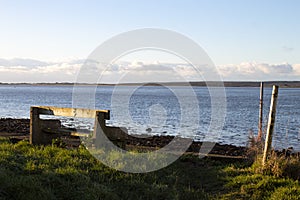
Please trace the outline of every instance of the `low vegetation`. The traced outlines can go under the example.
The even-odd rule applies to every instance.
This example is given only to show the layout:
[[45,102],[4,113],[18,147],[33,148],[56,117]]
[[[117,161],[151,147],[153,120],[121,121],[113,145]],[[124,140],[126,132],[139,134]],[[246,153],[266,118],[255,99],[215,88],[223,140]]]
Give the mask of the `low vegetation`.
[[[83,146],[77,149],[68,149],[60,147],[59,143],[47,146],[34,146],[25,141],[22,141],[14,144],[6,139],[0,139],[0,199],[144,199],[261,199],[300,199],[300,187],[298,181],[291,178],[283,172],[275,173],[269,170],[261,173],[258,160],[252,165],[243,160],[213,159],[200,159],[196,156],[192,155],[185,155],[169,166],[155,172],[136,174],[121,172],[107,167],[94,158]],[[298,166],[296,160],[291,162]]]

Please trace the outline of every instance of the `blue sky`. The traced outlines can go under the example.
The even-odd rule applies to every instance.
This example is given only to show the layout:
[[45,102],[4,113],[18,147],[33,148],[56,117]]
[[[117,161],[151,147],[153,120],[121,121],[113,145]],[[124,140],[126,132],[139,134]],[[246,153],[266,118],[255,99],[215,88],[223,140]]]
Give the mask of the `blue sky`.
[[[283,66],[290,69],[290,75],[275,73],[273,79],[284,79],[295,80],[299,79],[300,63],[300,11],[300,1],[295,0],[277,1],[236,0],[186,1],[177,0],[131,1],[29,1],[0,1],[0,58],[8,60],[15,58],[32,59],[45,62],[65,62],[76,59],[84,59],[100,44],[111,37],[120,33],[134,29],[152,27],[172,30],[185,35],[197,42],[207,53],[217,66],[224,66],[221,71],[225,69],[232,70],[233,65],[239,69],[248,66],[265,65],[277,68]],[[230,80],[239,80],[240,76],[232,73],[226,78]],[[9,73],[7,66],[3,64],[2,73]],[[12,77],[13,69],[9,75],[13,82],[21,77]],[[255,75],[248,77],[246,74],[244,79],[255,80]],[[259,79],[271,79],[267,74]],[[0,76],[0,81],[9,81]],[[38,81],[33,77],[32,81]]]

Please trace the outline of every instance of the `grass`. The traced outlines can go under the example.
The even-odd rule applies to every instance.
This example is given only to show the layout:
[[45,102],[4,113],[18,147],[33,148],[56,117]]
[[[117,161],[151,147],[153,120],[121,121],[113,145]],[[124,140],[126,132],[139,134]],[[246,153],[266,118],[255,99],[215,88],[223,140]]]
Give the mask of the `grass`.
[[260,173],[256,173],[252,166],[244,169],[234,168],[229,168],[225,169],[227,175],[227,180],[226,187],[231,191],[221,197],[224,199],[272,199],[276,200],[283,199],[281,200],[294,199],[300,199],[300,187],[298,181],[293,180],[288,178],[279,178],[275,176],[262,174]]
[[271,154],[266,162],[265,166],[262,166],[262,155],[258,155],[252,167],[254,171],[258,173],[262,173],[268,175],[272,175],[276,177],[287,177],[296,180],[300,180],[300,159],[298,155],[291,155],[287,156],[283,154],[279,155],[275,152],[271,152]]
[[257,171],[256,165],[251,166],[244,162],[223,160],[207,159],[201,159],[192,155],[185,155],[169,166],[157,171],[148,173],[138,174],[125,173],[107,167],[98,161],[83,147],[70,150],[53,145],[47,146],[34,146],[25,141],[13,144],[6,139],[0,139],[0,199],[141,199],[145,200],[150,199],[300,199],[300,187],[298,181],[271,174],[263,174]]

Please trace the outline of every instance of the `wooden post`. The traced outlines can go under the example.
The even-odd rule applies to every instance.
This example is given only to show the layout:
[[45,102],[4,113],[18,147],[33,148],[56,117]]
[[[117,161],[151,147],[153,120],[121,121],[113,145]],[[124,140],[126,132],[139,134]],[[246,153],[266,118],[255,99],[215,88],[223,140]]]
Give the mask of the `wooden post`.
[[272,138],[275,124],[276,110],[277,101],[278,93],[278,87],[277,85],[273,85],[272,97],[270,107],[270,111],[269,115],[267,131],[265,143],[263,158],[262,163],[264,167],[267,157],[271,149],[272,142]]
[[263,98],[264,84],[265,83],[261,82],[260,87],[260,97],[259,112],[259,116],[258,131],[257,142],[260,142],[262,137],[262,131],[263,115]]

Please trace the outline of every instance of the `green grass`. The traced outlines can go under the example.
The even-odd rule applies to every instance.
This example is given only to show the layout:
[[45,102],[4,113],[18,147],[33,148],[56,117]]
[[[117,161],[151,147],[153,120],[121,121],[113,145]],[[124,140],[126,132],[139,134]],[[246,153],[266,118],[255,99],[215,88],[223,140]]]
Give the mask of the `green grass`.
[[70,150],[53,146],[34,146],[24,141],[14,144],[5,139],[0,139],[0,199],[141,199],[145,200],[150,199],[266,199],[300,199],[300,184],[296,181],[258,173],[251,167],[242,162],[229,162],[224,160],[200,159],[198,157],[190,155],[183,156],[173,164],[158,171],[140,174],[133,174],[118,171],[107,167],[95,159],[86,149],[82,147]]
[[300,187],[298,182],[290,179],[280,178],[273,176],[266,175],[253,173],[250,168],[242,170],[239,173],[239,169],[227,169],[227,173],[228,171],[229,175],[231,170],[235,170],[235,174],[241,173],[239,175],[235,176],[228,177],[228,182],[226,185],[227,188],[231,190],[231,192],[229,192],[225,195],[223,195],[223,199],[274,199],[278,200],[283,199],[281,200],[292,199],[300,199]]

